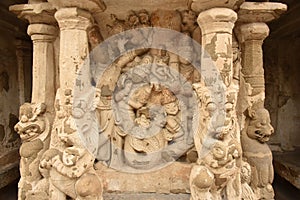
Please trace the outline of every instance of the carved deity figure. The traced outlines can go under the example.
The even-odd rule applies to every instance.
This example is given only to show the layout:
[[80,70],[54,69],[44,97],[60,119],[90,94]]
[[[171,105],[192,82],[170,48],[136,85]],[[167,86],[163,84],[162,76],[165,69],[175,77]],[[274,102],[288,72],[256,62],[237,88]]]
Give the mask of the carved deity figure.
[[270,119],[269,112],[265,108],[261,107],[256,107],[255,105],[248,109],[248,115],[246,119],[246,123],[245,127],[242,132],[241,139],[242,142],[243,156],[250,165],[251,167],[251,178],[250,185],[259,199],[274,199],[274,192],[272,187],[273,177],[274,175],[272,163],[272,153],[270,149],[266,143],[269,139],[274,130],[270,123]]
[[24,103],[20,108],[20,121],[15,125],[15,129],[21,137],[22,143],[20,150],[21,161],[20,162],[20,168],[21,178],[19,182],[19,199],[32,199],[31,196],[33,195],[42,197],[43,196],[47,196],[47,185],[41,186],[42,182],[42,176],[39,170],[39,166],[40,160],[43,154],[49,147],[49,143],[50,137],[49,138],[50,126],[49,121],[46,115],[46,105],[42,103],[36,104]]

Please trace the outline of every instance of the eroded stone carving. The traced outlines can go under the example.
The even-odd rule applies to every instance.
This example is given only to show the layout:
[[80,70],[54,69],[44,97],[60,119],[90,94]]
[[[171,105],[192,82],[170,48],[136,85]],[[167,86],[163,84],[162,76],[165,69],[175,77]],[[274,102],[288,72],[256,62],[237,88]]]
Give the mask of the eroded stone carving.
[[[223,106],[220,103],[220,98],[214,98],[221,94],[221,91],[213,91],[213,87],[209,89],[199,83],[195,83],[194,85],[199,101],[200,111],[199,128],[194,138],[196,149],[198,153],[198,157],[197,164],[192,168],[190,180],[191,192],[191,199],[220,199],[224,198],[229,199],[235,199],[240,198],[241,193],[240,184],[240,176],[241,158],[242,154],[239,135],[239,128],[235,111],[237,92],[237,88],[233,87],[226,92],[226,99]],[[226,117],[222,119],[222,114],[223,112]]]
[[[106,166],[125,171],[138,172],[151,169],[175,160],[194,146],[198,156],[190,175],[191,199],[272,199],[274,195],[271,184],[273,179],[272,156],[266,142],[272,132],[268,112],[262,107],[254,108],[254,103],[264,99],[264,89],[262,59],[258,56],[259,69],[254,65],[255,57],[253,49],[244,47],[252,44],[258,51],[266,35],[267,26],[262,23],[243,24],[237,36],[243,47],[240,57],[240,45],[232,32],[237,20],[243,13],[250,14],[249,8],[258,12],[258,7],[244,5],[242,12],[234,12],[243,1],[232,0],[225,6],[225,1],[193,1],[191,7],[194,11],[185,8],[180,10],[145,9],[129,10],[126,16],[121,19],[116,12],[111,14],[112,23],[106,26],[106,32],[115,39],[100,50],[96,47],[104,42],[102,31],[93,19],[105,8],[103,1],[71,1],[49,0],[52,13],[56,9],[55,19],[60,27],[59,86],[54,104],[56,114],[51,132],[51,142],[49,147],[49,125],[44,104],[26,104],[21,108],[20,121],[16,127],[23,141],[21,149],[22,165],[19,195],[21,199],[102,199],[103,184],[94,168],[95,159]],[[195,55],[196,45],[189,39],[177,40],[177,38],[157,37],[153,32],[140,29],[133,35],[119,34],[133,29],[157,27],[178,31],[202,44],[208,54]],[[32,24],[28,32],[39,37],[41,27],[51,29],[51,43],[56,37],[56,28],[51,25],[36,26]],[[198,72],[192,64],[200,64],[200,57],[205,61],[210,60],[216,69]],[[178,55],[165,49],[171,43],[176,43]],[[87,57],[89,69],[79,68]],[[162,45],[157,48],[148,48],[154,41]],[[92,55],[88,58],[89,51],[98,51],[99,56]],[[40,99],[37,88],[34,88],[35,99]],[[192,131],[194,123],[198,124],[195,136]],[[30,1],[34,7],[43,1]],[[199,108],[199,115],[185,112],[192,110],[197,113]],[[27,169],[32,169],[35,173],[29,174]],[[196,96],[198,103],[190,100]],[[77,38],[72,44],[71,36]],[[110,64],[110,58],[117,58]],[[244,16],[242,23],[248,22]],[[259,30],[257,34],[252,34],[254,30]],[[142,47],[135,51],[134,46]],[[107,68],[102,74],[98,71]],[[237,106],[238,99],[242,106]],[[55,74],[49,80],[53,81]],[[244,116],[246,109],[249,113]]]
[[265,108],[257,107],[255,105],[248,109],[248,116],[246,120],[246,124],[241,136],[243,155],[246,160],[251,166],[251,178],[250,185],[259,199],[274,199],[274,193],[271,183],[272,185],[274,175],[272,163],[272,153],[267,144],[266,143],[269,139],[274,130],[270,123],[270,119],[269,112]]
[[[184,115],[191,115],[183,119],[180,107],[191,108],[196,105],[190,99],[193,94],[191,88],[187,87],[190,84],[199,81],[200,76],[191,63],[194,59],[192,40],[182,40],[179,49],[185,59],[166,50],[162,44],[161,49],[149,49],[135,50],[124,54],[108,67],[97,84],[98,94],[97,114],[100,124],[100,139],[97,159],[110,167],[124,170],[128,167],[132,169],[147,169],[173,160],[185,151],[184,148],[192,147],[192,135],[184,135],[192,122],[192,112]],[[130,11],[125,20],[118,19],[116,15],[112,15],[113,25],[108,27],[108,35],[114,35],[126,30],[151,26],[169,28],[180,31],[182,25],[180,12],[172,11],[157,10],[150,14],[145,10],[136,11]],[[118,34],[113,42],[112,50],[108,52],[112,55],[124,52],[134,46],[146,42],[151,42],[151,31],[139,30],[135,36]],[[193,25],[187,24],[189,29],[184,32],[188,36],[197,28]],[[175,150],[168,149],[170,144],[178,143],[179,148]],[[183,102],[179,102],[175,95],[179,95]],[[181,85],[187,88],[179,91]],[[191,16],[192,12],[183,11]],[[182,119],[186,124],[182,126]],[[155,129],[153,133],[148,132]],[[173,18],[169,21],[164,20]]]
[[[94,146],[92,141],[98,138],[90,138],[87,134],[94,131],[90,130],[94,127],[90,123],[90,109],[94,108],[92,104],[91,107],[85,107],[87,106],[83,100],[78,102],[77,101],[73,102],[73,93],[71,89],[59,90],[58,91],[56,102],[56,111],[57,115],[53,127],[51,138],[51,144],[49,149],[44,153],[40,163],[40,168],[44,173],[45,178],[48,178],[50,183],[49,196],[50,199],[64,199],[68,196],[74,199],[93,199],[102,200],[102,184],[101,180],[96,173],[93,166],[95,158],[93,154],[98,150]],[[77,121],[79,119],[82,121]],[[85,139],[81,137],[86,137]]]
[[22,144],[20,148],[21,161],[20,162],[20,168],[21,178],[19,182],[19,191],[18,198],[23,200],[24,199],[33,199],[33,196],[45,197],[48,196],[47,192],[47,185],[43,179],[42,173],[39,170],[39,164],[43,154],[49,147],[50,135],[50,125],[49,120],[46,115],[46,105],[42,103],[34,104],[26,103],[20,107],[20,121],[15,125],[15,129],[18,133],[22,140]]

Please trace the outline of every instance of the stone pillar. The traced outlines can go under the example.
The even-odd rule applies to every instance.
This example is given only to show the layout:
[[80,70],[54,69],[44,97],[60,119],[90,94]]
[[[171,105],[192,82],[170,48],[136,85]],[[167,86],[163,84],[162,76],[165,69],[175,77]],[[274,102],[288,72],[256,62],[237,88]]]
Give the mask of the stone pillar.
[[[199,132],[195,134],[194,140],[198,155],[197,165],[192,168],[190,178],[191,195],[193,200],[200,199],[219,199],[223,198],[230,199],[241,199],[242,192],[241,189],[240,170],[241,164],[241,153],[239,128],[237,124],[236,109],[236,104],[238,88],[233,81],[233,65],[232,36],[233,28],[237,19],[237,15],[231,8],[220,7],[222,3],[218,2],[218,8],[213,8],[200,12],[197,21],[201,29],[202,35],[202,45],[205,52],[202,53],[201,66],[201,74],[204,80],[203,86],[194,84],[196,92],[200,101],[199,107],[200,111]],[[231,161],[235,167],[230,166],[226,163],[220,163],[220,158],[214,154],[215,149],[219,144],[226,153],[234,149],[235,153]],[[224,169],[232,175],[221,175],[225,183],[220,185],[218,178]],[[215,5],[218,1],[212,1]]]
[[269,148],[267,142],[274,131],[273,127],[272,127],[268,110],[264,109],[265,91],[265,86],[263,62],[263,52],[262,47],[264,39],[269,35],[269,29],[266,23],[276,18],[286,10],[286,5],[280,3],[266,2],[259,3],[255,2],[243,2],[238,13],[239,19],[235,29],[236,34],[242,49],[242,65],[240,81],[241,91],[248,91],[240,97],[247,100],[243,104],[244,109],[240,110],[244,114],[245,120],[241,134],[241,139],[243,154],[249,168],[251,168],[251,177],[248,182],[254,192],[257,199],[274,199],[274,193],[272,185],[274,175],[272,163],[272,153]]
[[48,3],[37,3],[35,4],[31,4],[15,5],[10,7],[10,11],[11,11],[18,15],[18,17],[28,20],[30,25],[28,26],[27,33],[30,35],[33,42],[33,57],[32,76],[33,80],[32,87],[32,94],[31,103],[44,103],[47,107],[47,112],[53,113],[54,109],[53,107],[54,103],[55,95],[55,73],[54,48],[53,43],[57,36],[58,31],[56,27],[56,23],[54,17],[54,8]]
[[235,28],[235,32],[240,43],[242,47],[242,70],[241,70],[246,82],[250,84],[253,89],[251,96],[255,96],[259,94],[262,94],[259,101],[264,100],[265,83],[264,79],[263,58],[263,52],[262,47],[264,39],[269,35],[269,29],[266,23],[271,21],[279,17],[283,13],[287,10],[287,6],[281,3],[267,2],[263,2],[259,3],[255,2],[244,2],[240,7],[238,14],[238,21]]
[[30,59],[28,58],[31,57],[31,53],[32,49],[30,42],[29,42],[26,40],[17,39],[15,42],[16,48],[16,54],[18,66],[18,79],[19,85],[18,83],[19,91],[19,99],[20,105],[24,104],[26,100],[28,94],[26,92],[26,88],[24,88],[30,84],[25,83],[25,78],[24,73],[26,73],[24,68],[27,63],[26,64],[26,59]]
[[265,92],[264,70],[263,67],[263,53],[262,46],[264,39],[268,36],[269,32],[268,26],[264,23],[260,22],[261,23],[251,23],[243,24],[239,26],[240,36],[240,41],[242,44],[242,72],[244,76],[246,82],[250,84],[253,88],[252,92],[252,96],[254,96]]
[[46,104],[48,111],[54,111],[53,108],[55,96],[55,71],[54,50],[53,43],[56,38],[57,34],[57,29],[55,26],[41,23],[35,24],[30,24],[28,28],[28,34],[30,35],[33,42],[33,76],[32,99],[32,103],[42,102]]
[[205,60],[208,56],[208,59],[212,59],[213,63],[217,69],[221,76],[224,83],[227,87],[231,84],[233,74],[232,65],[232,33],[235,21],[237,20],[237,14],[232,10],[228,8],[213,8],[208,10],[207,10],[200,13],[197,20],[202,32],[202,44],[206,52],[204,52],[204,59],[202,63],[206,63]]
[[[56,110],[56,115],[52,129],[55,130],[51,136],[50,148],[48,152],[58,152],[54,154],[50,153],[47,159],[48,164],[43,165],[42,168],[47,169],[50,175],[49,180],[49,199],[65,200],[67,196],[73,199],[102,199],[102,182],[94,169],[95,153],[98,147],[98,132],[96,119],[92,100],[94,97],[93,89],[90,80],[89,58],[88,37],[87,31],[94,21],[92,13],[100,11],[105,7],[100,2],[90,0],[76,1],[48,0],[57,10],[54,16],[58,23],[60,31],[59,78],[59,87],[56,94],[55,106]],[[42,159],[41,163],[45,162]]]
[[76,7],[70,8],[61,8],[55,13],[55,17],[58,22],[60,30],[60,56],[59,60],[60,78],[60,87],[62,90],[66,89],[70,89],[74,88],[76,80],[81,70],[83,64],[88,55],[88,43],[87,30],[91,23],[92,17],[89,12]]
[[[18,194],[18,199],[31,199],[33,195],[37,198],[47,198],[48,193],[43,174],[39,169],[41,159],[46,150],[48,150],[50,141],[50,133],[54,112],[55,86],[55,68],[53,42],[57,35],[57,31],[53,15],[54,13],[54,8],[48,3],[43,3],[16,5],[10,7],[10,11],[14,12],[17,16],[28,20],[30,24],[27,30],[33,42],[33,63],[32,70],[33,74],[32,93],[32,103],[24,103],[20,108],[19,117],[20,121],[15,125],[14,129],[17,131],[21,138],[22,142],[20,149],[20,154],[21,158],[20,163],[20,170],[21,178],[18,185],[19,189]],[[21,73],[19,79],[22,80]],[[27,153],[31,151],[31,155]],[[22,64],[20,61],[19,66]]]

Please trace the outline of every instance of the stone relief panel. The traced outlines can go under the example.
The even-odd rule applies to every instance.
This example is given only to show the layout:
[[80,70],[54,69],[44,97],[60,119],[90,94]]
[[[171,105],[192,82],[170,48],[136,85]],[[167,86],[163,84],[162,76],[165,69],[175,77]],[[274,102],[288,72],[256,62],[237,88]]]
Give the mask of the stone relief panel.
[[[181,12],[175,11],[158,10],[151,13],[145,10],[138,11],[130,11],[125,19],[120,19],[112,14],[113,23],[107,26],[107,31],[114,39],[102,48],[94,48],[104,40],[97,26],[92,27],[89,32],[89,40],[91,51],[91,65],[92,82],[96,87],[96,112],[99,123],[99,142],[97,160],[101,161],[106,165],[115,169],[129,171],[148,170],[162,166],[181,157],[193,146],[193,136],[192,132],[193,114],[197,110],[195,94],[191,84],[200,81],[200,74],[191,63],[200,63],[194,51],[197,41],[192,42],[191,35],[198,35],[193,32],[200,32],[195,24],[196,14],[191,11],[185,10]],[[179,41],[179,46],[174,50],[177,54],[170,51],[167,43],[173,40],[165,36],[161,38],[152,29],[139,29],[135,33],[121,34],[136,28],[167,28],[171,30],[181,31],[185,37]],[[109,57],[117,57],[113,63],[109,63]],[[102,75],[98,70],[107,67]],[[155,48],[151,48],[152,43],[157,43]],[[142,48],[133,49],[137,46]],[[189,109],[194,112],[188,113]]]

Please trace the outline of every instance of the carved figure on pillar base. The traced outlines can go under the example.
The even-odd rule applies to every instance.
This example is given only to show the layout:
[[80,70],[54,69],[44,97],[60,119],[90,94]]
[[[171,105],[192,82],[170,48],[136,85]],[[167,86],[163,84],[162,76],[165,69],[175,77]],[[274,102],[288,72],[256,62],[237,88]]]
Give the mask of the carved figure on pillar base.
[[22,200],[25,199],[35,199],[35,198],[48,196],[47,191],[48,186],[39,170],[39,166],[40,160],[43,154],[49,147],[49,143],[50,139],[49,135],[50,131],[50,126],[49,121],[46,115],[46,105],[42,103],[32,104],[26,103],[20,107],[20,121],[15,125],[15,129],[20,135],[22,140],[22,144],[20,148],[20,156],[21,154],[20,168],[21,178],[18,185],[19,191],[18,198]]
[[243,156],[250,165],[251,167],[251,178],[250,185],[259,199],[274,199],[274,192],[272,187],[273,177],[274,175],[272,163],[272,153],[270,149],[266,143],[269,139],[274,130],[270,123],[270,119],[269,112],[265,108],[254,105],[248,110],[245,127],[242,131],[241,140],[242,142]]
[[198,159],[196,164],[192,169],[190,178],[191,196],[191,200],[214,199],[241,199],[241,182],[240,178],[241,156],[241,147],[239,139],[239,128],[237,122],[235,111],[237,92],[237,88],[227,88],[225,105],[220,105],[221,101],[220,100],[221,91],[213,91],[213,89],[208,90],[208,88],[199,83],[193,84],[199,99],[200,116],[199,117],[199,127],[194,139],[196,149],[198,153]]
[[[87,134],[93,133],[93,120],[89,120],[85,121],[94,105],[91,105],[92,108],[87,107],[84,101],[80,101],[80,105],[73,97],[73,93],[71,89],[59,89],[57,94],[56,105],[56,118],[54,122],[51,139],[50,149],[45,152],[40,163],[40,170],[44,172],[44,176],[49,179],[49,199],[64,200],[68,197],[78,200],[102,200],[102,183],[93,166],[95,158],[91,152],[93,152],[92,143],[88,143],[89,140],[97,142],[97,138],[81,138],[89,136]],[[80,119],[83,121],[75,121]],[[98,134],[97,129],[95,134]]]

